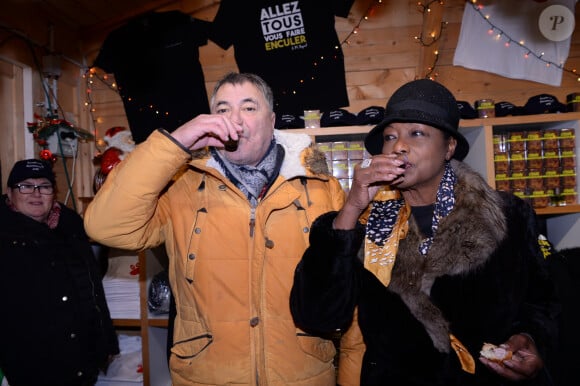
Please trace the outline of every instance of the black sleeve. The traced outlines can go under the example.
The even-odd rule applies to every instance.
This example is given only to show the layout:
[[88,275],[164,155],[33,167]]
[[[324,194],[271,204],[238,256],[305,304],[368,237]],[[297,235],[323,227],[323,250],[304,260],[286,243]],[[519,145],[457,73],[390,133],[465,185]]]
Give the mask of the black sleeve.
[[[236,9],[239,5],[244,4],[240,2],[237,5],[235,1],[226,0],[222,0],[219,6],[218,11],[211,24],[209,35],[209,39],[219,46],[221,49],[227,50],[234,42],[237,29],[241,27],[240,15],[239,14],[242,10]],[[248,24],[251,20],[247,20]]]
[[105,354],[117,355],[120,351],[117,334],[110,314],[102,281],[102,276],[95,256],[88,237],[85,231],[82,218],[74,211],[61,203],[61,214],[59,226],[71,233],[70,238],[71,242],[75,243],[80,256],[84,259],[87,272],[87,276],[81,275],[76,276],[80,278],[85,278],[91,282],[78,284],[79,288],[86,287],[90,287],[94,298],[94,303],[98,308],[98,317],[101,319],[99,324],[101,329],[98,343],[106,348]]
[[89,238],[84,230],[84,225],[80,216],[76,216],[80,221],[78,225],[82,231],[83,237],[81,242],[86,253],[87,259],[87,267],[90,273],[94,290],[95,301],[99,311],[100,323],[103,329],[102,333],[105,341],[106,350],[106,354],[111,355],[119,354],[120,350],[117,333],[112,320],[108,306],[102,280],[104,273],[102,273],[98,264],[97,259],[90,244]]
[[337,212],[331,212],[321,216],[314,221],[311,230],[309,247],[295,270],[294,283],[291,293],[290,300],[291,311],[297,326],[310,333],[317,334],[327,334],[346,329],[351,323],[359,291],[360,273],[363,266],[357,257],[364,234],[364,227],[359,224],[355,230],[334,230],[332,224]]
[[534,340],[538,349],[543,356],[548,352],[552,351],[558,335],[558,319],[561,309],[561,305],[556,293],[556,288],[546,259],[542,250],[537,218],[532,207],[518,197],[512,196],[510,206],[513,212],[507,216],[513,217],[517,216],[522,219],[522,225],[525,230],[523,249],[523,256],[527,274],[527,291],[525,300],[520,310],[519,324],[514,327],[514,333],[522,332],[530,334]]

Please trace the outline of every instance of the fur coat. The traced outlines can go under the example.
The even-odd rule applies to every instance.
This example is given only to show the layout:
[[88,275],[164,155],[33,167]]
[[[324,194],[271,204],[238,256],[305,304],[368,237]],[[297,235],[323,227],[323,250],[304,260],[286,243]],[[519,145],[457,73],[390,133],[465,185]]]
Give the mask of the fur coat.
[[[329,213],[317,219],[312,229],[311,244],[297,268],[291,299],[292,312],[298,325],[314,334],[328,333],[338,329],[345,332],[352,323],[354,308],[358,307],[358,318],[351,328],[360,327],[364,341],[360,385],[502,385],[506,383],[487,370],[477,359],[483,342],[501,344],[515,333],[529,333],[543,354],[555,337],[557,305],[553,297],[553,289],[538,242],[538,235],[533,209],[519,198],[492,190],[481,177],[459,161],[451,161],[459,182],[455,188],[456,204],[454,210],[440,222],[428,255],[424,256],[417,251],[422,238],[415,222],[411,217],[407,237],[400,242],[390,284],[387,288],[371,273],[364,268],[359,256],[364,233],[362,224],[352,231],[332,230],[332,222],[337,213]],[[449,342],[450,332],[462,342],[476,362],[475,375],[464,372]],[[339,363],[339,380],[343,385],[358,384],[351,374],[340,374],[342,370]]]

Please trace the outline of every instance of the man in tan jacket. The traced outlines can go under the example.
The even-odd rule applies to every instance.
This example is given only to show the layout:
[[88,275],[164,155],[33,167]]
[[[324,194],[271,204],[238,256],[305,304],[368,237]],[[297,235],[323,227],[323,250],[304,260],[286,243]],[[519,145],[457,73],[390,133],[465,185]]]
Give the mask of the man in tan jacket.
[[106,245],[131,250],[142,250],[164,244],[169,257],[169,277],[177,308],[170,362],[173,385],[335,385],[334,348],[333,342],[308,335],[294,325],[289,307],[289,297],[295,267],[309,243],[309,227],[320,214],[340,209],[344,201],[344,193],[337,180],[329,176],[324,155],[315,149],[309,136],[274,130],[273,95],[268,85],[256,75],[231,73],[218,82],[211,97],[211,114],[198,116],[171,133],[161,130],[154,132],[119,164],[114,168],[86,211],[85,226],[89,236]]

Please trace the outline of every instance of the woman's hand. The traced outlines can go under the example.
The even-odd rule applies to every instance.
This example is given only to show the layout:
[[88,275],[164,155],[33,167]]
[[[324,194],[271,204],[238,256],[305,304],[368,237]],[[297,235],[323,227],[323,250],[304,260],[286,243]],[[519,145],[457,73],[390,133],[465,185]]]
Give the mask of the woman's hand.
[[519,381],[532,379],[541,371],[544,366],[544,362],[540,356],[535,344],[532,338],[525,334],[515,334],[511,338],[501,346],[513,352],[512,358],[501,363],[496,363],[480,357],[481,362],[492,371],[505,378],[512,381]]
[[403,158],[393,154],[388,155],[380,154],[372,157],[371,159],[365,160],[360,164],[355,166],[352,184],[344,206],[335,219],[334,224],[334,229],[353,229],[361,213],[365,210],[380,188],[386,184],[395,184],[401,181],[404,177],[405,168],[404,167],[406,161]]

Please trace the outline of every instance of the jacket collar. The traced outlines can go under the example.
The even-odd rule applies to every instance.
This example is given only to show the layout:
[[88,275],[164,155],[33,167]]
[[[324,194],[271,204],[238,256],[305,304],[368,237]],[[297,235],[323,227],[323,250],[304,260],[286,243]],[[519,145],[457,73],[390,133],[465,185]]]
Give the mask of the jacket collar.
[[[324,178],[330,174],[324,153],[313,146],[312,140],[309,135],[301,133],[292,133],[274,129],[274,136],[276,142],[284,148],[285,156],[280,171],[280,176],[287,180],[298,177],[313,177]],[[192,154],[194,164],[199,167],[206,166],[218,170],[221,175],[225,175],[220,165],[210,157],[207,148]]]

